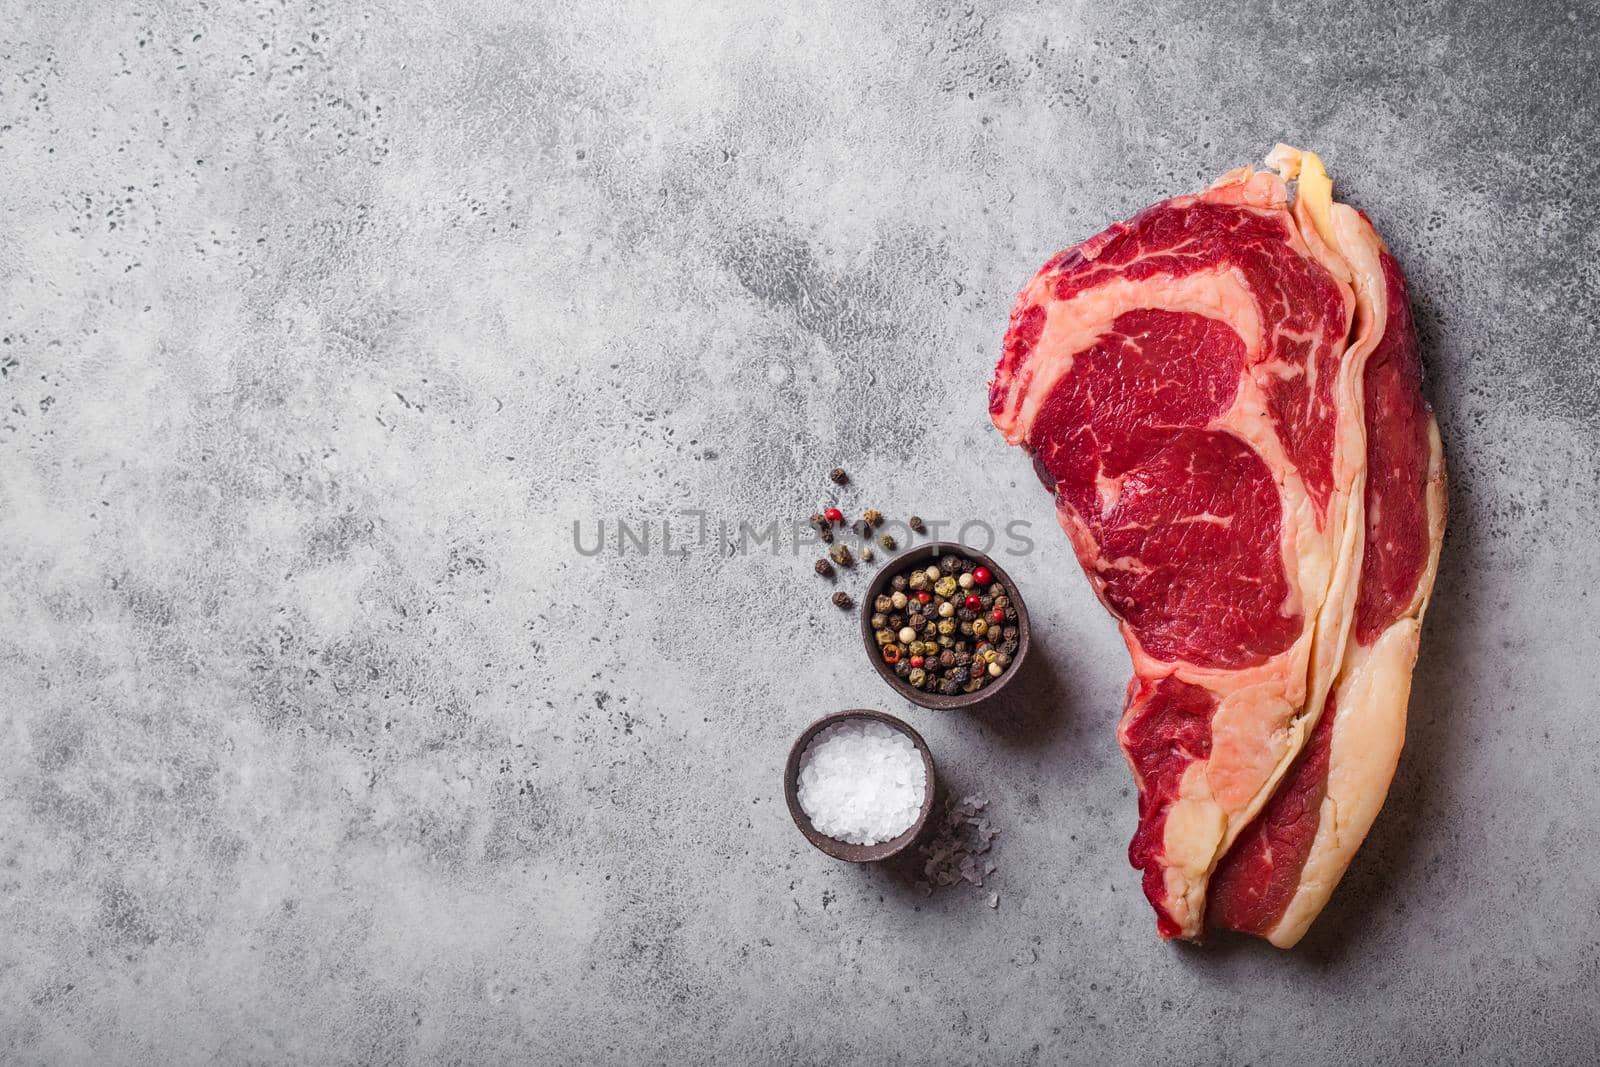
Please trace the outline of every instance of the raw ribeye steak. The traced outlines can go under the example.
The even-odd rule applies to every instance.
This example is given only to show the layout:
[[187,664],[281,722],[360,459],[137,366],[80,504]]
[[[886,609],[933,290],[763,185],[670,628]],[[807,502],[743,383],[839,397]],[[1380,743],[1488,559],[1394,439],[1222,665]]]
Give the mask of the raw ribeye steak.
[[[1199,937],[1208,913],[1207,888],[1222,862],[1226,892],[1211,902],[1211,922],[1292,944],[1326,900],[1380,806],[1397,758],[1416,639],[1443,530],[1443,471],[1437,431],[1418,387],[1420,371],[1402,277],[1362,214],[1331,199],[1331,187],[1316,156],[1280,146],[1269,160],[1279,173],[1235,170],[1202,193],[1161,202],[1052,259],[1019,295],[990,392],[990,415],[1007,440],[1030,451],[1091,585],[1119,623],[1134,664],[1118,735],[1139,788],[1139,824],[1129,851],[1165,936]],[[1368,488],[1368,467],[1384,469],[1383,484]],[[1299,180],[1292,209],[1286,180]]]

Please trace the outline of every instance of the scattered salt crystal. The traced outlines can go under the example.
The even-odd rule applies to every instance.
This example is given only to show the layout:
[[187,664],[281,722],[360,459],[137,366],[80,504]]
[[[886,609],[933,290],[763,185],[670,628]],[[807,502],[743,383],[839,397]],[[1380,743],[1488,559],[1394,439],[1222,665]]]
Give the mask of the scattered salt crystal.
[[[999,831],[981,814],[987,806],[988,800],[979,794],[950,798],[936,825],[931,839],[921,847],[923,862],[923,882],[929,895],[935,887],[943,887],[965,882],[980,887],[997,868],[992,859],[981,862],[976,858],[989,852]],[[998,894],[992,906],[997,907]]]
[[992,909],[997,909],[999,901],[999,894],[995,892],[990,894],[988,901],[988,906]]
[[817,831],[850,844],[873,845],[897,838],[915,823],[927,792],[928,783],[923,759],[908,735],[874,719],[847,719],[823,729],[807,747],[801,758],[797,792],[800,805]]

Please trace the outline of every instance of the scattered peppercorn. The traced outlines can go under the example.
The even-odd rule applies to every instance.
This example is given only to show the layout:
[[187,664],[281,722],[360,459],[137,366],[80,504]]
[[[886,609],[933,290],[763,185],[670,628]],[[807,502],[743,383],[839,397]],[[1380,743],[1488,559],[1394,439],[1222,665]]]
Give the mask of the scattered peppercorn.
[[824,528],[820,530],[818,535],[820,540],[824,543],[832,544],[833,540],[833,535],[830,529]]
[[811,515],[808,520],[809,524],[818,531],[825,531],[829,524],[825,516],[819,512]]
[[863,519],[869,526],[874,527],[881,525],[883,521],[883,516],[881,512],[876,509],[869,508],[863,514]]
[[817,559],[814,566],[815,573],[819,576],[827,578],[833,577],[835,572],[833,567],[827,559]]
[[829,507],[824,510],[823,514],[829,524],[835,524],[842,523],[844,519],[842,511],[836,507]]
[[834,545],[830,552],[830,556],[833,562],[840,566],[848,567],[853,565],[853,558],[848,547],[841,543]]
[[847,609],[853,606],[853,600],[847,593],[841,590],[834,593],[831,598],[833,604],[842,609]]
[[873,561],[875,557],[874,551],[870,545],[864,545],[860,550],[859,556],[862,561],[867,562]]
[[908,521],[908,525],[913,532],[921,534],[926,532],[926,527],[924,522],[918,515],[911,515]]
[[894,551],[897,546],[896,540],[890,535],[886,533],[880,536],[879,541],[882,547],[888,551]]
[[832,482],[839,485],[843,485],[849,483],[849,477],[846,471],[842,468],[836,467],[830,471],[829,477]]

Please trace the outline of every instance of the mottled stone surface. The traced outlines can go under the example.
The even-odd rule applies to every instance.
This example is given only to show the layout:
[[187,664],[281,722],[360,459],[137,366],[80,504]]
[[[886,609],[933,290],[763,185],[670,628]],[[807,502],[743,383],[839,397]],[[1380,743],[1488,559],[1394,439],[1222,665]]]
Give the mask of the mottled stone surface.
[[[725,4],[151,3],[13,0],[0,21],[0,1061],[1090,1062],[1101,1063],[1591,1062],[1600,1038],[1596,578],[1600,578],[1596,9],[1592,4],[1413,3]],[[1412,702],[1409,744],[1388,807],[1329,910],[1293,954],[1239,941],[1199,949],[1161,945],[1124,854],[1135,811],[1113,727],[1127,665],[1025,462],[987,427],[984,390],[1013,292],[1049,254],[1160,196],[1196,187],[1283,139],[1322,151],[1342,193],[1369,211],[1411,274],[1453,475],[1452,521]],[[828,494],[835,462],[855,475],[844,506],[1030,522],[1039,550],[1006,563],[1029,596],[1038,640],[1030,697],[978,715],[916,712],[883,689],[801,553],[726,554],[740,523],[803,516]],[[923,897],[902,874],[837,865],[808,848],[784,812],[777,771],[791,737],[820,712],[863,704],[911,716],[955,788],[986,790],[1002,833],[990,886]],[[572,532],[655,520],[652,552],[582,554]],[[659,520],[693,535],[684,507],[708,512],[709,544],[663,555]]]

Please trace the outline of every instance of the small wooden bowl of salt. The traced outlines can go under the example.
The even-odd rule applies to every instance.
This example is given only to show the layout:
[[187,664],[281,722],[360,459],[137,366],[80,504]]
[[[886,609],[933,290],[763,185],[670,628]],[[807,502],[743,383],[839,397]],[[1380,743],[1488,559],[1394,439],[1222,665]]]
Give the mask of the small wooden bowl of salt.
[[814,722],[801,733],[790,750],[785,769],[785,798],[797,827],[812,845],[833,858],[857,864],[886,860],[912,846],[926,826],[934,803],[936,781],[935,764],[924,739],[905,722],[880,710],[854,709],[833,713]]

